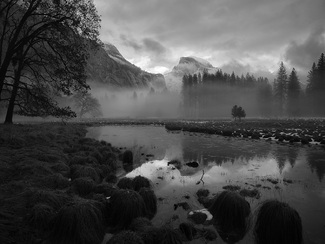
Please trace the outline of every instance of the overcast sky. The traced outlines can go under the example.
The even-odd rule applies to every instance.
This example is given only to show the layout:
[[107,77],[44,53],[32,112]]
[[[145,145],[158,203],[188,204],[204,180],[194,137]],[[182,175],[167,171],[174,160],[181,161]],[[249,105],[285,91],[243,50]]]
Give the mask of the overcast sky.
[[311,68],[312,62],[317,61],[321,53],[325,51],[325,0],[207,0],[94,0],[102,20],[101,38],[103,42],[109,42],[115,45],[126,59],[145,70],[152,72],[167,72],[178,63],[180,56],[196,56],[208,60],[212,65],[222,68],[227,71],[233,69],[237,72],[257,72],[261,71],[272,72],[277,71],[280,61],[284,61],[290,71],[294,67],[302,74]]

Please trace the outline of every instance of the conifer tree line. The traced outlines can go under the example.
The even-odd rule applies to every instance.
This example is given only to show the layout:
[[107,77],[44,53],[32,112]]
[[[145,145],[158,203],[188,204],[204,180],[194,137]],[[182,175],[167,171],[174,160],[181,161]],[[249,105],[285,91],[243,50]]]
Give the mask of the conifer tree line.
[[184,117],[195,118],[229,117],[231,109],[235,104],[241,106],[246,110],[247,116],[254,117],[295,117],[312,116],[314,117],[325,116],[325,60],[323,52],[317,63],[314,63],[308,75],[307,86],[305,90],[302,87],[297,72],[294,67],[289,74],[285,66],[281,61],[275,80],[272,85],[266,77],[255,77],[247,72],[246,76],[242,75],[240,77],[233,72],[231,74],[225,73],[220,70],[213,74],[206,72],[191,75],[189,74],[184,75],[182,81],[182,113]]

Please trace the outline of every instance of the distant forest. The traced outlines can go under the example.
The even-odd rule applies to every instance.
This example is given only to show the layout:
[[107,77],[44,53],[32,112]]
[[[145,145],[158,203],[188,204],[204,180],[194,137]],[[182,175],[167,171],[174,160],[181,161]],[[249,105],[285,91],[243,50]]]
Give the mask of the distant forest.
[[275,78],[272,84],[267,78],[261,77],[256,78],[252,75],[248,73],[240,77],[234,73],[230,74],[224,73],[220,70],[213,74],[206,72],[190,75],[184,75],[182,81],[182,100],[181,109],[183,117],[192,118],[230,117],[231,109],[235,104],[243,107],[249,117],[325,117],[325,61],[324,53],[322,53],[317,63],[313,63],[311,70],[309,71],[306,89],[302,88],[298,75],[294,67],[289,74],[282,61]]

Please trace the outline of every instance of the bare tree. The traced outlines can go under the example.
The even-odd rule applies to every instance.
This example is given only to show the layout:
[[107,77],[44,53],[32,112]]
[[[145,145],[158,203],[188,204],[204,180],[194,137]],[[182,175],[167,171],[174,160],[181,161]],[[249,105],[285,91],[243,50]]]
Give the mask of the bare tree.
[[[6,120],[7,124],[12,122],[13,107],[17,105],[20,109],[20,113],[26,115],[34,114],[38,111],[42,114],[49,110],[49,115],[58,115],[58,112],[67,112],[73,115],[69,109],[63,110],[57,107],[57,103],[53,99],[54,95],[70,95],[73,90],[90,89],[86,82],[85,67],[90,46],[96,47],[100,43],[98,39],[99,17],[92,1],[88,0],[47,1],[43,0],[5,0],[0,6],[1,31],[0,40],[0,98],[9,102]],[[31,100],[39,99],[37,103],[32,103]],[[46,110],[40,108],[43,104]]]

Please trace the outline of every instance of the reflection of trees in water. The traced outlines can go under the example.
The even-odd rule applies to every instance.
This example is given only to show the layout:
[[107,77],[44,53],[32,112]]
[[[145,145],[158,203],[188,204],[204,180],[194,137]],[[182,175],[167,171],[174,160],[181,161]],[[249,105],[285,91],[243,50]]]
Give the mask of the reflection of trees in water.
[[307,161],[313,173],[315,170],[320,183],[323,179],[325,174],[325,158],[324,151],[320,151],[310,150],[312,151],[308,151],[306,155],[307,159]]
[[206,165],[210,162],[214,162],[215,164],[220,166],[225,162],[229,162],[229,161],[233,163],[238,160],[246,161],[251,160],[257,157],[261,158],[265,158],[270,153],[271,149],[270,145],[262,141],[247,141],[235,138],[228,138],[212,136],[208,138],[207,137],[193,136],[183,135],[182,140],[183,158],[184,162],[197,161],[201,164]]
[[282,146],[276,146],[273,152],[274,158],[275,158],[278,165],[279,171],[281,175],[284,168],[287,161],[289,162],[292,167],[294,167],[297,158],[299,153],[299,148],[284,146],[286,145],[282,145]]
[[283,169],[285,165],[287,158],[287,154],[288,148],[285,146],[281,147],[276,147],[273,153],[274,153],[274,156],[278,165],[279,171],[281,175],[283,170]]

